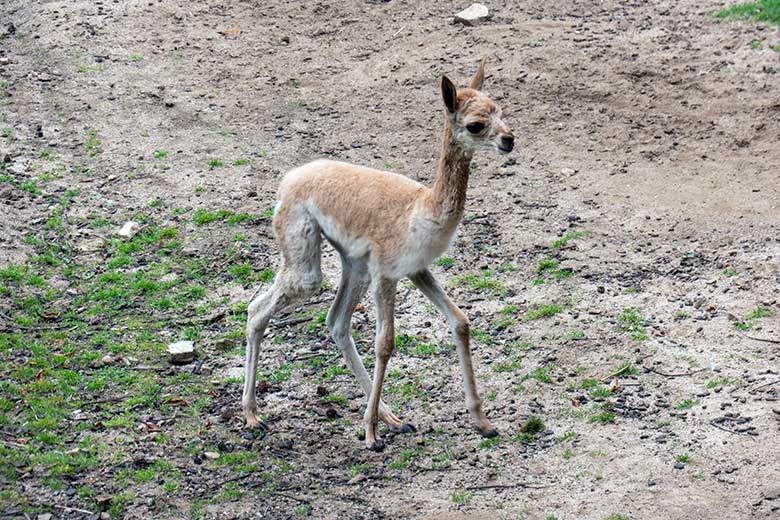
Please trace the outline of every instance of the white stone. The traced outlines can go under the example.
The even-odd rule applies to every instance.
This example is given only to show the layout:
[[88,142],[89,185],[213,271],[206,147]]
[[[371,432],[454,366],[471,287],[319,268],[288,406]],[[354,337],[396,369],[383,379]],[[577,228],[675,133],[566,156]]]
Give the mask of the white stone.
[[172,343],[168,345],[167,350],[170,356],[170,362],[173,364],[186,364],[192,362],[195,358],[195,354],[194,343],[191,341],[177,341],[179,342]]
[[475,23],[489,18],[489,11],[486,6],[478,3],[474,3],[467,8],[459,12],[455,16],[455,22],[471,25]]
[[127,239],[131,238],[140,231],[140,226],[137,222],[131,221],[127,221],[120,230],[117,231],[117,235]]

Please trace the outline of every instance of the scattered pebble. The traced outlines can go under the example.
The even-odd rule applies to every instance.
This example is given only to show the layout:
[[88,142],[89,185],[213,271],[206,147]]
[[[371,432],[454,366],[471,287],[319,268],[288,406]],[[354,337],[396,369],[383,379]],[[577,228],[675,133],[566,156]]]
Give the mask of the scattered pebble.
[[131,238],[139,232],[141,228],[137,222],[133,221],[128,221],[115,233],[119,236],[127,239]]
[[182,365],[190,363],[195,359],[196,355],[193,341],[179,341],[168,345],[167,350],[169,354],[170,362],[175,365]]
[[478,3],[474,3],[467,8],[455,14],[454,22],[466,25],[473,25],[490,17],[488,8],[484,5]]

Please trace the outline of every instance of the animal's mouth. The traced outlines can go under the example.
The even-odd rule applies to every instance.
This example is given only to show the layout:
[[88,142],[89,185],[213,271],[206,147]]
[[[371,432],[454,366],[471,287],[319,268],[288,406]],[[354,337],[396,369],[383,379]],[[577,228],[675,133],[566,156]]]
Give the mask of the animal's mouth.
[[505,147],[501,145],[497,145],[496,147],[500,153],[504,154],[508,154],[509,153],[513,150],[514,146]]

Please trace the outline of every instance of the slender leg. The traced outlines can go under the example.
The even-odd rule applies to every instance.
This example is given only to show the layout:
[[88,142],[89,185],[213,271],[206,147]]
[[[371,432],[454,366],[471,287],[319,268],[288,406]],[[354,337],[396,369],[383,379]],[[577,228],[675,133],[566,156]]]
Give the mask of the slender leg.
[[[347,365],[355,376],[367,397],[371,394],[372,386],[371,380],[356,349],[351,333],[351,320],[355,307],[361,300],[369,287],[370,281],[365,265],[353,262],[348,258],[342,256],[342,276],[335,300],[328,314],[327,321],[328,326],[335,343],[342,350]],[[381,399],[379,405],[379,419],[386,423],[393,432],[407,433],[415,430],[413,425],[403,423]]]
[[269,321],[276,312],[287,304],[290,300],[285,295],[279,278],[268,291],[255,298],[248,307],[246,357],[245,364],[245,379],[242,400],[242,405],[247,423],[247,427],[251,428],[258,425],[256,395],[255,389],[257,364],[260,347],[264,333]]
[[427,269],[408,277],[423,293],[445,316],[451,328],[459,357],[459,361],[463,379],[463,383],[467,408],[479,432],[486,437],[493,437],[499,434],[486,417],[482,409],[482,403],[478,393],[472,363],[470,350],[469,323],[465,314],[449,299],[431,272]]
[[248,427],[254,427],[258,424],[255,386],[257,365],[260,347],[265,330],[272,316],[281,309],[316,292],[320,286],[322,278],[320,265],[321,239],[320,229],[313,217],[306,212],[305,208],[298,206],[281,204],[274,219],[274,227],[283,257],[282,264],[271,288],[251,302],[248,308],[245,378],[242,400],[242,405]]
[[365,420],[366,436],[365,441],[368,449],[381,452],[384,448],[384,442],[379,436],[377,430],[377,418],[382,386],[388,361],[394,349],[394,311],[397,280],[380,279],[375,280],[374,297],[377,309],[377,324],[375,344],[376,359],[372,389],[369,398],[364,420]]

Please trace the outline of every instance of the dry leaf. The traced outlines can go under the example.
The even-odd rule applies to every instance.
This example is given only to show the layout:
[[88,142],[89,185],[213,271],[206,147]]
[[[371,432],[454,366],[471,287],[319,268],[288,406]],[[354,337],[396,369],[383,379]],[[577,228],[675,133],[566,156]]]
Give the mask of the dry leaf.
[[236,37],[240,35],[242,30],[238,27],[232,27],[220,32],[225,36],[230,37]]
[[149,431],[153,431],[157,432],[162,430],[155,424],[147,421],[141,421],[141,423],[146,430]]

